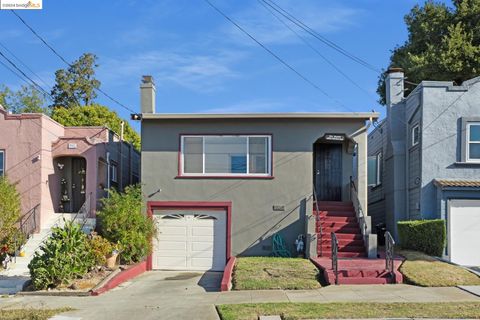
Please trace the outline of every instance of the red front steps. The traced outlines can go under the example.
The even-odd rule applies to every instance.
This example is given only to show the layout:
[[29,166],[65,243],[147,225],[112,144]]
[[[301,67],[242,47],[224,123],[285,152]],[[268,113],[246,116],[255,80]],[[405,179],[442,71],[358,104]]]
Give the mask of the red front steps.
[[[392,278],[385,270],[385,259],[354,258],[349,259],[338,259],[338,284],[378,284],[403,283],[403,275],[398,270],[402,262],[402,260],[398,258],[394,260],[395,270],[395,283]],[[332,260],[328,257],[322,257],[310,259],[323,273],[325,280],[330,284],[335,284],[335,275],[332,269]]]
[[[331,232],[335,233],[338,243],[338,284],[382,284],[391,283],[391,276],[385,272],[385,259],[368,259],[366,256],[366,249],[364,244],[363,237],[356,216],[355,210],[351,202],[320,201],[318,204],[319,213],[316,228],[318,242],[317,243],[317,253],[319,257],[311,260],[317,267],[323,271],[326,281],[331,284],[335,284],[335,276],[332,269],[331,250]],[[396,277],[396,282],[402,281],[400,272]],[[314,213],[316,213],[316,207],[314,204]]]

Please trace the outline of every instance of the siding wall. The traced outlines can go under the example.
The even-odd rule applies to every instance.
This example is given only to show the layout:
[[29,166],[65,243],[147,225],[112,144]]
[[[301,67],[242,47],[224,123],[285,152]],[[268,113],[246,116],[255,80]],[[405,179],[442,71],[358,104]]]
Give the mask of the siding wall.
[[376,156],[381,152],[383,156],[381,166],[381,179],[380,177],[381,184],[373,187],[368,187],[368,215],[372,217],[372,224],[373,228],[377,224],[385,222],[385,176],[386,178],[385,172],[386,168],[384,163],[387,138],[387,125],[386,121],[383,121],[368,135],[368,156]]
[[[407,150],[407,197],[407,219],[421,219],[420,209],[421,179],[421,148],[422,144],[421,133],[422,129],[421,116],[422,109],[420,105],[420,95],[417,90],[406,102],[406,119],[408,126],[406,146]],[[413,146],[412,143],[413,140],[412,133],[413,128],[418,125],[419,126],[420,134],[418,145]]]
[[480,77],[467,81],[462,87],[445,85],[446,83],[430,82],[425,85],[423,99],[423,128],[421,132],[422,145],[421,156],[422,160],[421,181],[421,216],[426,219],[441,217],[440,209],[436,204],[436,188],[433,184],[433,179],[465,179],[476,180],[480,179],[480,165],[463,163],[461,155],[463,149],[462,140],[462,118],[478,118],[480,114]]

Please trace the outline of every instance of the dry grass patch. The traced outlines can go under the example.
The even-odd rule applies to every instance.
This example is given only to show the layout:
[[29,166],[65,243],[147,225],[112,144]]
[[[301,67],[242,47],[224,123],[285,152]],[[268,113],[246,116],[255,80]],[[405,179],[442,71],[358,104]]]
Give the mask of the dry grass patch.
[[233,288],[236,290],[252,290],[275,289],[312,289],[322,287],[318,280],[318,270],[308,259],[294,258],[260,257],[241,257],[237,259],[233,274]]
[[23,309],[0,309],[0,320],[46,320],[60,313],[67,312],[75,309],[69,308],[45,309],[35,309],[25,308]]
[[408,259],[400,266],[400,271],[404,276],[405,281],[412,284],[427,287],[442,287],[462,285],[480,285],[480,277],[462,268],[436,259],[420,252],[405,250],[399,250],[398,253]]
[[285,320],[310,319],[350,319],[373,318],[437,318],[450,319],[454,318],[461,319],[480,319],[480,303],[476,302],[448,303],[371,303],[364,302],[360,303],[275,303],[221,305],[216,307],[222,320],[257,320],[260,315],[279,315]]

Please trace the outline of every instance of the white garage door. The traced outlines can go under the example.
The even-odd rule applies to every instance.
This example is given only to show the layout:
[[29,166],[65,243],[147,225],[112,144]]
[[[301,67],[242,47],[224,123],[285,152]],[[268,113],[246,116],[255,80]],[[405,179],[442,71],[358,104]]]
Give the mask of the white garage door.
[[204,270],[223,271],[226,261],[226,215],[224,211],[187,210],[160,210],[155,212],[154,216],[158,229],[158,237],[154,241],[153,245],[152,264],[153,269],[178,270]]
[[449,255],[452,262],[462,265],[471,266],[480,266],[480,200],[451,200],[449,203]]

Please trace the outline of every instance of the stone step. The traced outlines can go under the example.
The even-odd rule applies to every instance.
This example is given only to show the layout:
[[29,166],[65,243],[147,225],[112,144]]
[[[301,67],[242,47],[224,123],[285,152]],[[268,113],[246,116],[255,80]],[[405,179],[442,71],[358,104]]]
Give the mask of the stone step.
[[[322,228],[323,233],[325,234],[325,233],[329,234],[333,232],[333,233],[337,234],[337,233],[356,234],[360,234],[361,236],[360,230],[359,228],[343,227],[324,227],[326,228]],[[319,232],[321,228],[317,228],[317,232]]]
[[[355,209],[351,206],[333,205],[329,205],[325,206],[319,206],[319,211],[340,211],[355,212]],[[317,209],[315,205],[313,208],[315,212],[316,208]]]
[[323,220],[323,219],[319,222],[323,229],[324,228],[328,227],[333,228],[358,228],[359,230],[359,225],[357,221],[344,221],[346,222],[335,221]]
[[317,221],[322,223],[326,222],[343,223],[348,223],[353,222],[357,223],[357,218],[352,216],[353,217],[345,216],[321,216],[321,218]]
[[[320,220],[321,219],[327,217],[347,217],[356,218],[356,216],[355,212],[351,211],[339,210],[321,210],[319,213]],[[314,215],[316,214],[314,211]]]
[[385,277],[339,277],[338,282],[338,284],[386,284],[390,283],[390,279]]
[[[336,233],[336,236],[338,241],[343,240],[362,240],[363,242],[363,236],[359,233]],[[320,237],[320,234],[318,237],[319,239],[331,241],[331,234],[329,233],[323,233]]]
[[[364,241],[362,240],[354,240],[337,238],[337,239],[339,246],[344,246],[348,245],[355,246],[364,246]],[[323,239],[319,239],[318,244],[319,245],[331,245],[331,238],[325,239],[324,237]]]
[[7,277],[5,276],[0,276],[0,294],[15,294],[20,291],[22,291],[27,282],[31,279],[29,277],[13,276],[15,275]]
[[[365,252],[366,250],[364,246],[363,245],[361,246],[343,245],[339,245],[338,250],[338,252]],[[331,245],[322,245],[321,248],[324,251],[322,252],[331,251]]]
[[[366,253],[358,252],[338,252],[337,256],[340,258],[355,258],[366,257]],[[325,251],[324,250],[322,256],[325,257],[331,257],[331,251],[329,250]]]
[[[336,206],[349,207],[353,207],[353,205],[351,201],[344,201],[346,202],[338,201],[318,201],[318,205],[319,207],[324,206]],[[315,207],[315,202],[314,205]]]

